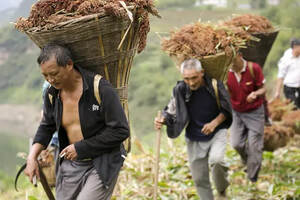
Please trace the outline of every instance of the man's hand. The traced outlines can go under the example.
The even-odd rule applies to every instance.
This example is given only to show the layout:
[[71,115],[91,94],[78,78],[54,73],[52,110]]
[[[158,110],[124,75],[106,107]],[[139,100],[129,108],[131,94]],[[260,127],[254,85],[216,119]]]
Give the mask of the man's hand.
[[[25,175],[27,175],[29,178],[31,183],[33,183],[34,176],[36,176],[39,180],[40,178],[39,169],[38,164],[36,159],[32,158],[29,158],[28,156],[27,161],[27,165],[24,171]],[[35,182],[34,184],[36,184]]]
[[158,118],[160,117],[156,117],[154,121],[155,128],[156,130],[160,130],[161,129],[163,124],[165,120],[165,118],[163,117]]
[[280,92],[276,92],[274,96],[274,99],[276,99],[280,98]]
[[254,102],[257,98],[259,96],[255,93],[257,92],[251,92],[247,97],[247,102],[250,103]]
[[205,124],[202,129],[201,132],[205,134],[205,135],[209,135],[210,134],[214,131],[217,126],[217,125],[213,120],[212,122]]
[[62,157],[66,158],[64,159],[74,160],[76,159],[78,155],[77,154],[75,147],[75,146],[76,145],[72,144],[68,146],[62,150],[59,156]]

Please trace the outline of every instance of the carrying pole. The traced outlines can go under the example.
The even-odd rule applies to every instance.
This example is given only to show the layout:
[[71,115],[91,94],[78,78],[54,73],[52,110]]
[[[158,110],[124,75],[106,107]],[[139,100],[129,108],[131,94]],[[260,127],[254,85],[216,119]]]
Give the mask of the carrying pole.
[[[159,129],[158,131],[157,129],[156,140],[156,152],[155,165],[155,169],[154,186],[154,200],[157,200],[158,185],[159,171],[159,165],[160,151],[160,147],[161,133],[161,129]],[[161,119],[161,111],[158,111],[157,118],[160,119]]]

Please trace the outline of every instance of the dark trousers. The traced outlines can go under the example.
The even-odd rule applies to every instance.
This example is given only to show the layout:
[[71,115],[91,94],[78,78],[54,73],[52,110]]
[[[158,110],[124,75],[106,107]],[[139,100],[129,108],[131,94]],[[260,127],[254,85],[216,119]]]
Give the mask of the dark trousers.
[[284,85],[284,93],[286,98],[291,100],[293,103],[294,101],[294,103],[298,110],[299,108],[300,110],[300,90],[299,86],[298,88],[289,87]]

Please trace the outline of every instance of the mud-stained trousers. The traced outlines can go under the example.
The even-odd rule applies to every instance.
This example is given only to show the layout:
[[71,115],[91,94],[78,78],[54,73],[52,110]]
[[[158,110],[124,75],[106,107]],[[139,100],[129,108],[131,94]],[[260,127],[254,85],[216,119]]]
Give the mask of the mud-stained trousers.
[[106,187],[104,185],[100,179],[98,174],[95,169],[93,165],[93,160],[85,161],[77,161],[63,160],[59,167],[57,174],[56,187],[56,199],[59,200],[110,200],[113,190],[117,180],[117,176],[114,180],[110,186]]
[[230,133],[231,144],[234,149],[238,152],[242,159],[243,164],[247,165],[247,173],[248,177],[252,182],[256,182],[258,177],[259,172],[261,167],[262,159],[263,148],[264,140],[263,142],[264,134],[264,109],[262,105],[259,108],[252,111],[243,113],[237,112],[233,110],[233,122],[231,126]]
[[192,175],[198,194],[202,200],[212,200],[214,199],[210,181],[209,171],[209,167],[211,168],[213,180],[215,185],[216,189],[219,193],[224,192],[229,185],[227,178],[228,174],[228,168],[225,163],[224,158],[226,149],[227,139],[227,129],[220,129],[210,141],[192,141],[186,138],[189,163]]

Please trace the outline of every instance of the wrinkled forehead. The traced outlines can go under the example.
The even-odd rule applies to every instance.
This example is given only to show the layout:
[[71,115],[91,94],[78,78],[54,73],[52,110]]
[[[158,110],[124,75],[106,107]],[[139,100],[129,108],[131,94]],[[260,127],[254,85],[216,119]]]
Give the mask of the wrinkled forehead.
[[49,73],[54,71],[58,71],[60,68],[57,64],[56,59],[53,57],[49,59],[50,60],[44,61],[44,62],[40,64],[40,68],[42,73]]

